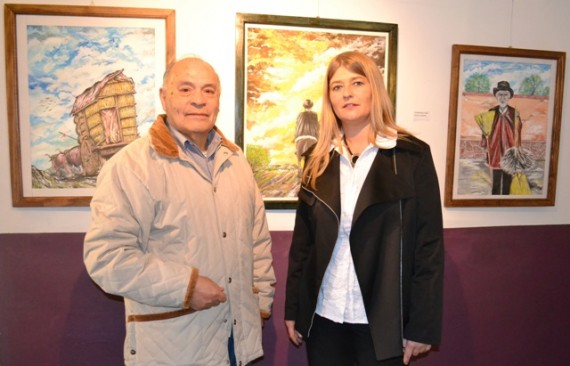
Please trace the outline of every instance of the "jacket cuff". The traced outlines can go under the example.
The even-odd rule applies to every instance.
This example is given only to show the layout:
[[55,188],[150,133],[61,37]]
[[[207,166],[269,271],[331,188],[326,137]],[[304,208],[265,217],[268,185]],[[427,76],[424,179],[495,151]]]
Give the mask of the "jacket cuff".
[[199,276],[199,272],[197,268],[192,268],[190,279],[184,300],[183,305],[183,309],[189,309],[190,307],[190,302]]

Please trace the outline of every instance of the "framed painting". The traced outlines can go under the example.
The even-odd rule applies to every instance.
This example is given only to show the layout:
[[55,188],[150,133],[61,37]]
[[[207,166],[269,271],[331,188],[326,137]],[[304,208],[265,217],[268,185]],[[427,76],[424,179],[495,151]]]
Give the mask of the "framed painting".
[[105,161],[127,144],[139,136],[144,135],[161,109],[158,92],[166,65],[175,58],[175,10],[113,7],[4,4],[7,103],[10,149],[12,201],[14,207],[49,206],[87,206],[93,193],[98,173]]
[[398,28],[396,24],[253,14],[236,14],[237,39],[236,56],[236,142],[243,150],[252,167],[267,209],[295,208],[297,201],[297,194],[300,184],[300,174],[303,162],[298,157],[301,151],[316,140],[313,135],[296,136],[296,128],[309,115],[313,116],[314,124],[318,124],[322,99],[323,82],[329,61],[340,52],[358,50],[373,58],[384,76],[388,92],[395,105],[396,93],[397,39]]
[[556,184],[564,83],[565,53],[548,51],[463,45],[452,45],[452,59],[446,175],[444,204],[451,207],[464,206],[555,206]]

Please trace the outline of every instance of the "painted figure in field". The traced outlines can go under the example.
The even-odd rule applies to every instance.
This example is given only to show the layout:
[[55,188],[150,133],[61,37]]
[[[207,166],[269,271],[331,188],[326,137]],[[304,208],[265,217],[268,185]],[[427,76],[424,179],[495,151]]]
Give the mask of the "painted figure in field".
[[304,110],[303,112],[299,113],[296,123],[296,129],[294,141],[296,145],[296,153],[299,170],[300,175],[302,171],[302,167],[301,163],[303,156],[308,150],[312,146],[316,143],[319,131],[318,118],[317,113],[311,110],[314,104],[310,99],[306,99],[303,104]]
[[509,169],[505,169],[505,155],[514,157],[515,152],[520,151],[521,144],[522,122],[519,111],[508,104],[509,100],[514,96],[514,92],[508,81],[500,81],[493,90],[493,94],[497,100],[498,104],[486,112],[475,115],[475,119],[482,131],[482,138],[481,145],[487,149],[487,160],[491,170],[492,188],[491,195],[507,195],[511,194],[512,170],[509,174]]

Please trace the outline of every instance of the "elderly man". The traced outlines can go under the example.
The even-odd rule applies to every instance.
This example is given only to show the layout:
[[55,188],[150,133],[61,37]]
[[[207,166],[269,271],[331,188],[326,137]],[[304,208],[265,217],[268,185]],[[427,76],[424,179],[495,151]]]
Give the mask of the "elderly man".
[[179,60],[167,68],[159,95],[166,115],[159,115],[146,136],[131,143],[106,162],[99,175],[97,188],[91,203],[92,220],[84,242],[84,262],[91,277],[106,292],[124,297],[126,313],[125,365],[205,365],[246,364],[263,355],[261,341],[262,319],[270,315],[274,292],[275,279],[272,265],[271,244],[263,202],[249,166],[241,150],[225,138],[215,125],[219,109],[220,87],[219,77],[211,65],[199,58],[192,57]]

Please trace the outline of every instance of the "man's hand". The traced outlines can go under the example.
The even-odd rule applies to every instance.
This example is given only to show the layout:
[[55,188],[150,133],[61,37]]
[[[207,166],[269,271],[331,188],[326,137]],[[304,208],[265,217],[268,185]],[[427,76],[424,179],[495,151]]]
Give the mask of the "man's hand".
[[209,278],[204,276],[199,276],[190,301],[190,307],[195,310],[204,310],[220,304],[227,300],[226,295],[223,288],[218,285]]
[[431,345],[414,342],[415,341],[404,340],[404,351],[403,364],[408,365],[412,356],[414,357],[427,352],[431,349]]
[[295,321],[291,320],[285,320],[286,330],[287,328],[288,335],[293,344],[297,347],[301,345],[303,341],[303,337],[302,336],[299,332],[295,330]]

